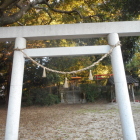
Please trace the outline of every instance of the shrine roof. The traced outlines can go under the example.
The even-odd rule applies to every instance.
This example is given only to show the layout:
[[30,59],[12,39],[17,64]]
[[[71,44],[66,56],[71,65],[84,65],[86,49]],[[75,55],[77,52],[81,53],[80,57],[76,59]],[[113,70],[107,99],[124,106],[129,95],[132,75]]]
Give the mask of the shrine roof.
[[[138,80],[133,78],[132,76],[128,75],[126,76],[127,84],[139,83],[139,81]],[[114,85],[114,77],[112,76],[108,79],[108,83]]]

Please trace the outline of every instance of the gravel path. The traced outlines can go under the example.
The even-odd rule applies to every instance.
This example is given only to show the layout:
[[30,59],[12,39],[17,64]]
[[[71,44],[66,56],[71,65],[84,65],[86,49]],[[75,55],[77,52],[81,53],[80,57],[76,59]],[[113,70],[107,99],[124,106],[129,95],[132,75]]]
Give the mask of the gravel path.
[[[21,111],[20,127],[19,134],[19,140],[122,140],[122,134],[119,116],[118,111],[117,104],[113,103],[107,104],[99,103],[101,104],[82,104],[68,105],[64,105],[60,104],[48,107],[47,106],[43,107],[23,107]],[[138,140],[140,140],[140,103],[132,103],[132,107],[136,130]],[[4,140],[4,136],[6,117],[6,109],[4,108],[0,108],[0,140]]]

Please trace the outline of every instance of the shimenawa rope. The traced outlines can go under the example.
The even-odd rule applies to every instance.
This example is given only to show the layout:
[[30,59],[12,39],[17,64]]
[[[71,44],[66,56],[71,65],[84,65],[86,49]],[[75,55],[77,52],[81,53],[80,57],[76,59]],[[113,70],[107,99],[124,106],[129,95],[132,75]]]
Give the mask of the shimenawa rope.
[[66,74],[64,75],[69,74],[73,74],[74,73],[75,74],[79,72],[87,70],[96,65],[109,55],[111,54],[113,50],[116,46],[120,46],[120,44],[121,46],[120,41],[118,41],[117,44],[113,45],[109,45],[111,46],[111,48],[108,53],[107,53],[104,55],[97,61],[92,64],[91,65],[79,70],[67,72],[55,70],[48,68],[40,64],[34,60],[30,57],[23,51],[24,49],[15,48],[14,50],[16,51],[20,51],[28,58],[35,64],[39,66],[48,71],[55,72],[53,73]]

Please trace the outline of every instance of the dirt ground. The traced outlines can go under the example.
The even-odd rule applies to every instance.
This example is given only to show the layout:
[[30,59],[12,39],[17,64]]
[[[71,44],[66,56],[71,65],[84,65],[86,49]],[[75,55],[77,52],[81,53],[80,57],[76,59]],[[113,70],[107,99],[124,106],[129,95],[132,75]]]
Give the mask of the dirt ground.
[[[32,107],[23,107],[21,110],[21,114],[19,134],[19,140],[122,140],[122,134],[119,116],[117,105],[116,103],[95,103],[93,104],[74,104],[69,105],[65,104],[60,104],[51,106],[39,107],[34,106]],[[136,130],[138,140],[140,140],[140,103],[132,103],[132,107],[134,119]],[[4,138],[6,118],[7,109],[3,107],[0,107],[0,140],[4,140]]]

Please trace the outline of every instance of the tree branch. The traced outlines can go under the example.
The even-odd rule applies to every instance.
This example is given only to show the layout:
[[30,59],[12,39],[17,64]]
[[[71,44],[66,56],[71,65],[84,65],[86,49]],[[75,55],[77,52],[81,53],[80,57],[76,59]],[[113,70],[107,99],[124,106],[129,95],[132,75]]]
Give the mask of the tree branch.
[[22,7],[23,0],[21,0],[17,2],[16,5],[20,10]]
[[46,2],[46,4],[49,8],[51,10],[58,13],[63,13],[68,14],[77,13],[81,19],[84,19],[89,18],[90,19],[94,17],[94,18],[97,17],[101,19],[103,21],[104,21],[102,17],[103,16],[98,14],[96,15],[86,16],[82,16],[80,12],[78,10],[66,11],[62,10],[58,10],[53,8]]
[[22,22],[17,21],[18,24],[22,26],[24,26],[24,24],[20,23]]
[[14,0],[3,0],[1,3],[0,8],[1,10],[5,9],[14,2],[16,1]]
[[[103,22],[103,16],[98,14],[94,15],[87,16],[83,16],[79,11],[74,9],[75,10],[68,11],[55,9],[54,7],[55,7],[57,3],[49,4],[48,0],[35,0],[31,2],[28,0],[1,0],[1,4],[0,9],[1,7],[0,11],[1,9],[0,13],[1,15],[0,22],[0,26],[2,26],[6,25],[11,24],[18,21],[31,7],[37,9],[41,9],[45,11],[48,15],[50,18],[49,22],[47,23],[49,24],[51,23],[53,19],[50,12],[51,11],[58,13],[62,13],[70,15],[74,14],[75,17],[75,14],[79,16],[83,21],[80,22],[84,22],[87,19],[91,20],[92,23],[92,18],[97,19],[96,17],[100,18]],[[8,16],[8,14],[3,15],[3,10],[1,10],[2,8],[6,8],[5,10],[9,9],[9,6],[12,6],[14,3],[19,9],[20,10],[16,13],[12,15]],[[49,7],[47,8],[43,7],[39,7],[40,4],[47,4],[45,5]]]
[[79,18],[83,18],[80,12],[76,10],[68,11],[59,10],[52,8],[47,2],[45,3],[50,9],[51,10],[58,13],[63,13],[67,14],[76,13],[81,17]]
[[11,24],[19,20],[30,8],[30,4],[24,6],[19,10],[20,11],[10,16],[1,17],[0,20],[0,26],[5,26],[3,25]]
[[35,1],[31,2],[31,4],[33,7],[38,4],[45,4],[50,0],[33,0]]

